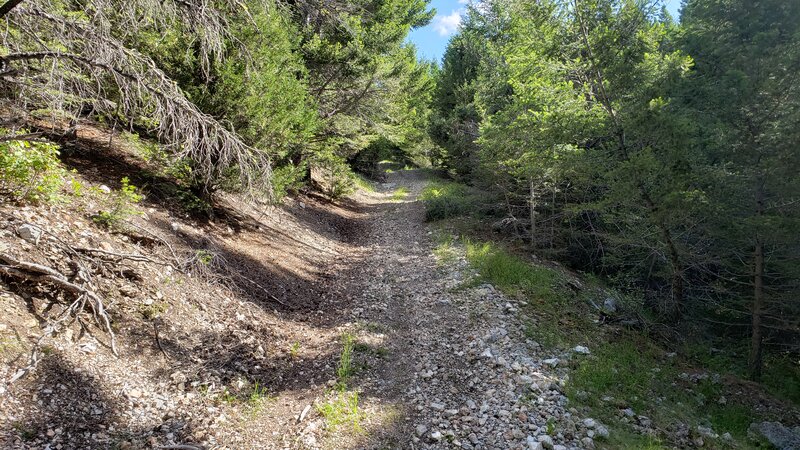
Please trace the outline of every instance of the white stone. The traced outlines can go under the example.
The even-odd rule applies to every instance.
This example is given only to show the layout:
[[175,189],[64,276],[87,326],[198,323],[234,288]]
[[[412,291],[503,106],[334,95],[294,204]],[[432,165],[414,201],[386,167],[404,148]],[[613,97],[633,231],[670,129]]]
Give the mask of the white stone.
[[590,354],[590,350],[587,347],[578,345],[579,346],[574,347],[573,351],[576,353],[587,355]]
[[542,444],[535,439],[531,436],[528,436],[526,440],[527,449],[530,450],[542,450],[543,448]]
[[537,439],[545,449],[553,449],[554,445],[552,438],[548,435],[538,435]]
[[444,411],[445,407],[445,405],[441,403],[434,402],[430,404],[430,406],[433,410],[440,411]]

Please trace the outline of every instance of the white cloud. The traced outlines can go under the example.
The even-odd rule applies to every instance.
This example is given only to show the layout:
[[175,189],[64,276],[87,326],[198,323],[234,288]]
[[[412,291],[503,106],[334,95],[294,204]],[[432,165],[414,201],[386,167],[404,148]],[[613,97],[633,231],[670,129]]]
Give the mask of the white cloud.
[[448,15],[437,15],[433,21],[433,27],[436,32],[442,36],[448,36],[454,34],[458,29],[462,20],[462,10],[452,12]]

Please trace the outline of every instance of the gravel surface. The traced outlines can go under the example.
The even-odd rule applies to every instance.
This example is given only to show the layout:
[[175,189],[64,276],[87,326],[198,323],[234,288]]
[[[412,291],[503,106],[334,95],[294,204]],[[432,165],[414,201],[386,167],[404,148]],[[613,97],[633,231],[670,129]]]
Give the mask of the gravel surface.
[[[109,353],[102,330],[72,326],[45,342],[46,355],[36,370],[14,385],[0,383],[0,447],[22,449],[148,449],[179,445],[210,449],[365,449],[369,448],[558,449],[588,448],[609,432],[598,418],[581,417],[568,406],[563,391],[567,375],[564,360],[592,350],[586,347],[563,354],[526,339],[517,301],[506,297],[490,285],[464,284],[475,276],[462,256],[443,264],[433,255],[435,230],[424,222],[424,206],[415,199],[428,181],[422,171],[397,171],[375,193],[359,192],[353,200],[334,204],[312,196],[296,198],[268,213],[232,208],[240,217],[206,224],[192,222],[155,203],[146,205],[138,224],[171,242],[176,251],[191,255],[202,249],[220,258],[214,272],[204,277],[181,276],[162,266],[141,262],[130,265],[125,279],[115,267],[98,265],[95,275],[115,322],[120,358]],[[169,257],[164,248],[95,227],[85,214],[98,208],[87,199],[87,204],[39,208],[4,207],[0,233],[4,245],[16,256],[69,271],[56,240],[160,259]],[[7,380],[23,362],[48,319],[63,309],[63,301],[43,287],[8,284],[0,294],[0,377]],[[353,373],[346,382],[348,392],[359,393],[359,426],[332,427],[319,408],[333,399],[344,332],[355,337]],[[49,233],[38,240],[23,224],[32,223]],[[404,200],[392,199],[398,186],[410,191]],[[102,183],[103,171],[95,170],[89,183]]]
[[[381,419],[383,410],[400,411],[373,428],[367,441],[359,440],[353,447],[362,448],[562,449],[593,448],[593,440],[609,433],[599,420],[577,416],[577,411],[569,408],[563,392],[567,369],[560,369],[560,360],[570,355],[555,354],[526,338],[518,312],[519,305],[488,284],[463,289],[464,282],[474,276],[463,256],[441,265],[433,254],[434,233],[424,222],[424,206],[415,199],[427,182],[420,172],[406,171],[394,173],[383,189],[389,191],[396,186],[405,186],[411,191],[406,201],[390,204],[380,197],[374,199],[376,211],[360,273],[348,289],[354,296],[351,321],[382,332],[361,331],[360,338],[382,342],[388,349],[388,356],[360,383],[367,412]],[[332,440],[327,443],[333,448],[340,441]]]

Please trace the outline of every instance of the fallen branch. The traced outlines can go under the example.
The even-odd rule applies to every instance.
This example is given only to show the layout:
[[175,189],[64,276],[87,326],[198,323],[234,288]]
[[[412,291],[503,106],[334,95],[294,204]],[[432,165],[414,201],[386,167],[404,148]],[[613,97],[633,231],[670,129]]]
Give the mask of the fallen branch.
[[172,266],[172,264],[155,260],[140,254],[131,254],[119,253],[93,248],[81,248],[77,247],[73,250],[83,253],[92,253],[97,254],[115,259],[118,261],[127,260],[138,262],[147,262],[164,266]]
[[[51,284],[63,290],[79,296],[84,296],[89,301],[96,319],[102,320],[102,326],[109,335],[111,348],[114,355],[118,357],[115,335],[111,326],[109,317],[106,311],[101,297],[93,291],[78,285],[70,281],[62,274],[53,268],[30,262],[20,261],[6,254],[0,253],[0,260],[8,265],[0,265],[0,272],[9,276],[26,281]],[[75,311],[75,315],[80,314],[80,310]]]
[[46,326],[44,331],[37,340],[32,349],[29,358],[29,362],[27,366],[20,369],[9,379],[9,384],[13,383],[24,376],[35,368],[38,364],[40,360],[40,351],[43,340],[53,335],[61,330],[61,326],[70,316],[73,320],[69,322],[71,324],[77,317],[77,313],[85,307],[86,296],[80,296],[64,311],[62,312],[56,320],[52,321]]
[[181,272],[180,261],[176,253],[171,245],[163,238],[162,238],[151,231],[134,223],[129,221],[125,221],[126,224],[138,229],[150,235],[151,238],[158,241],[167,247],[171,254],[176,264],[173,268]]
[[164,450],[203,450],[206,448],[202,446],[191,445],[187,444],[176,444],[178,445],[173,445],[161,446],[157,448]]
[[243,280],[248,282],[252,284],[264,292],[269,298],[283,306],[287,308],[291,308],[287,304],[276,297],[272,294],[264,287],[258,283],[251,279],[241,274],[236,272],[232,272],[232,275]]
[[170,359],[169,355],[167,353],[163,347],[160,338],[157,323],[155,320],[151,323],[153,324],[155,339],[157,345],[162,354],[168,359]]

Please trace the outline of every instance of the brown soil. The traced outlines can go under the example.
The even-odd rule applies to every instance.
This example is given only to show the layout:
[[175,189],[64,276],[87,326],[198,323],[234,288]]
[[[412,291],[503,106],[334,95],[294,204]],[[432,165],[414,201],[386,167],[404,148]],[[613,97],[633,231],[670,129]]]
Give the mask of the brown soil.
[[[296,446],[297,417],[305,406],[324,396],[335,376],[342,331],[349,326],[353,281],[359,278],[359,262],[363,260],[375,212],[389,197],[382,194],[362,194],[335,203],[313,193],[295,195],[279,207],[254,207],[233,196],[219,197],[211,219],[184,212],[171,196],[175,181],[157,176],[116,137],[108,147],[108,135],[88,126],[78,129],[78,141],[64,150],[64,161],[83,188],[80,198],[67,193],[68,202],[51,205],[0,204],[0,240],[5,253],[71,274],[70,253],[65,246],[94,248],[117,253],[137,254],[175,266],[172,251],[183,261],[211,255],[211,261],[193,263],[185,274],[160,263],[89,260],[96,289],[103,297],[111,315],[120,353],[118,359],[110,352],[108,337],[86,311],[78,322],[43,341],[44,357],[31,373],[11,385],[4,382],[28,362],[28,354],[48,322],[59,315],[74,298],[51,287],[2,277],[0,337],[0,448],[152,448],[160,445],[193,443],[212,448],[280,448]],[[95,189],[103,185],[116,189],[124,175],[147,192],[138,208],[141,214],[113,232],[93,222],[92,215],[107,206],[107,195]],[[25,242],[16,231],[25,222],[46,230],[38,244]]]

